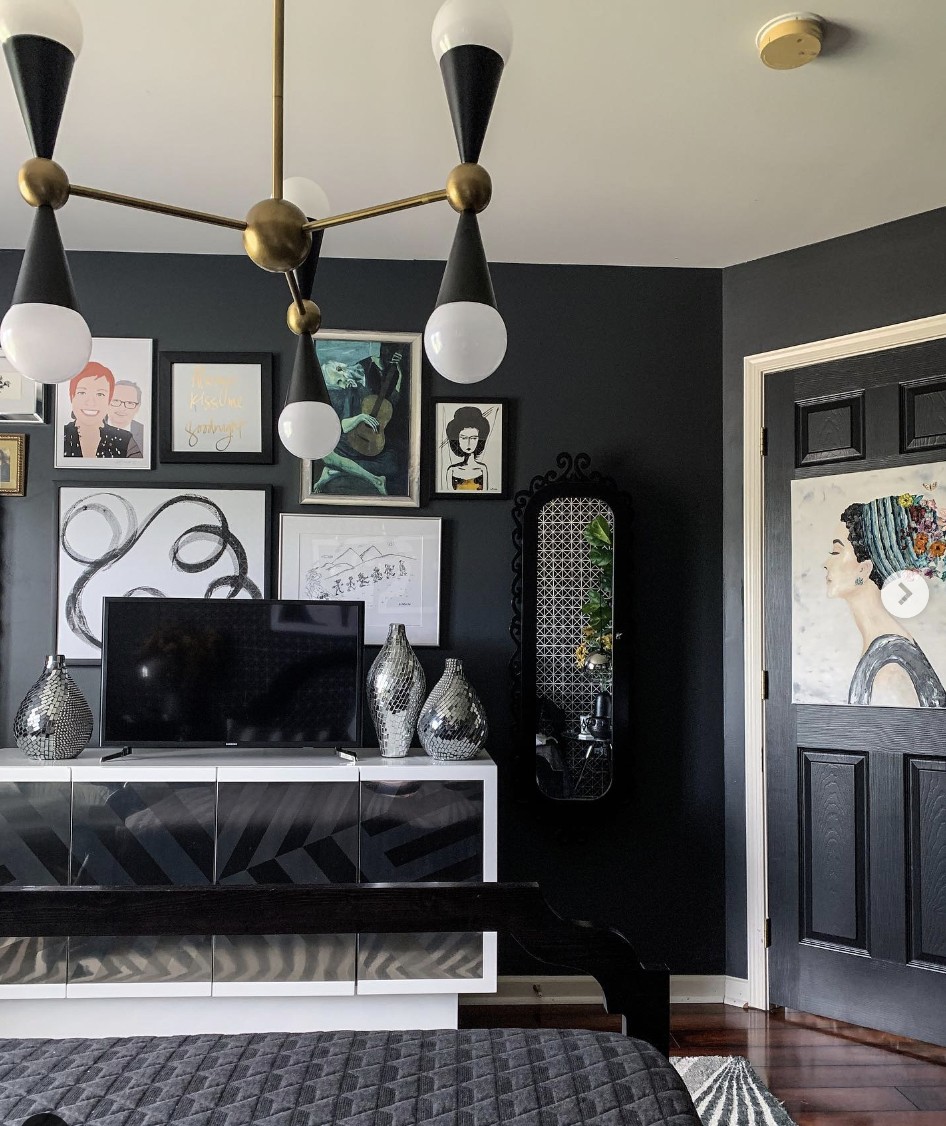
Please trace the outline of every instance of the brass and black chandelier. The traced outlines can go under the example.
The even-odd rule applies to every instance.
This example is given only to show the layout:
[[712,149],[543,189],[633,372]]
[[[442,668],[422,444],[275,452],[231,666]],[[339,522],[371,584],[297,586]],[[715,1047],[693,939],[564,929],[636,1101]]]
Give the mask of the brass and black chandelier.
[[433,21],[432,44],[443,78],[461,161],[450,173],[443,189],[331,216],[324,192],[313,181],[300,177],[283,178],[285,0],[274,0],[272,196],[251,206],[245,219],[232,218],[74,184],[53,156],[66,95],[83,36],[80,18],[71,0],[0,0],[0,38],[34,154],[18,171],[20,194],[36,211],[11,306],[0,324],[0,347],[17,370],[40,383],[63,383],[79,373],[89,361],[93,336],[79,309],[55,213],[73,197],[85,198],[241,231],[246,254],[265,271],[284,274],[292,294],[286,322],[299,339],[287,398],[277,428],[284,446],[298,457],[318,459],[334,449],[340,434],[339,421],[330,403],[313,340],[322,318],[312,296],[324,232],[330,228],[446,200],[460,215],[435,309],[425,326],[425,349],[432,364],[446,379],[472,384],[491,375],[506,351],[506,329],[498,310],[476,216],[491,202],[491,180],[478,161],[500,80],[512,46],[512,28],[506,13],[495,0],[446,0]]

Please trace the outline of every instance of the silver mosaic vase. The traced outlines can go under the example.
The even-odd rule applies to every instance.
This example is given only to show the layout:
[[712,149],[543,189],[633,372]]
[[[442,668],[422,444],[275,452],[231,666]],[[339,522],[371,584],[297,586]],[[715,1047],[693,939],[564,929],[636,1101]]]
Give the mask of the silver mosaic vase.
[[21,703],[14,721],[14,734],[17,745],[28,757],[44,760],[61,760],[76,758],[90,742],[93,726],[92,713],[84,697],[67,672],[63,655],[51,655],[46,658],[45,670]]
[[384,646],[370,668],[367,683],[368,705],[378,736],[382,757],[406,757],[411,745],[426,690],[426,679],[422,668],[407,639],[404,624],[392,623]]
[[486,744],[488,727],[483,705],[464,674],[461,660],[448,658],[444,674],[434,687],[421,712],[418,729],[421,744],[428,755],[435,759],[456,761],[474,758]]

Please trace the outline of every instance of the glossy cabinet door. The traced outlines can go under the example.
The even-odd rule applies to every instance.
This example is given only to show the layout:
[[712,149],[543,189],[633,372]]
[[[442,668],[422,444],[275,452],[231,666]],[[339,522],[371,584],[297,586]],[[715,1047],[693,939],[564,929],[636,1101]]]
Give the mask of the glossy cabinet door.
[[[213,882],[216,788],[213,771],[207,777],[174,782],[139,776],[121,781],[75,780],[73,790],[72,883],[82,885],[205,885]],[[211,994],[212,942],[210,936],[178,935],[123,938],[107,936],[70,940],[67,995],[106,996],[130,993],[186,996]]]
[[[396,882],[479,881],[483,879],[484,783],[480,780],[394,780],[361,782],[361,823],[360,878],[361,882]],[[476,933],[359,934],[358,991],[362,993],[429,991],[472,991],[480,987],[485,975],[483,934]]]
[[[69,862],[71,787],[68,770],[24,767],[24,774],[42,774],[43,780],[0,781],[0,886],[54,886],[68,884]],[[27,938],[0,935],[0,997],[23,996],[65,996],[67,964],[67,938]]]
[[[356,882],[359,794],[357,781],[263,780],[226,781],[222,770],[218,794],[216,880],[222,884],[316,884]],[[355,935],[263,935],[255,936],[215,936],[213,956],[213,995],[353,994],[355,978]]]

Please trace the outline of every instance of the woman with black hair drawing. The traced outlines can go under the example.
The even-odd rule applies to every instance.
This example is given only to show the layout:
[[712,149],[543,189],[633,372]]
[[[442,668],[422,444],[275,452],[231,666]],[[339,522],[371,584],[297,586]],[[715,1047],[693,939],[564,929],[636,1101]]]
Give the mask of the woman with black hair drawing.
[[862,652],[850,683],[848,704],[916,708],[946,708],[946,690],[927,657],[903,622],[888,612],[880,595],[885,581],[900,571],[913,571],[931,579],[946,579],[946,531],[933,498],[904,493],[848,506],[842,514],[825,564],[827,597],[844,599],[862,638]]
[[489,421],[478,407],[468,405],[458,408],[453,418],[446,426],[446,438],[454,460],[448,460],[444,470],[443,490],[447,492],[460,491],[489,491],[488,466],[479,460],[485,448],[491,427]]

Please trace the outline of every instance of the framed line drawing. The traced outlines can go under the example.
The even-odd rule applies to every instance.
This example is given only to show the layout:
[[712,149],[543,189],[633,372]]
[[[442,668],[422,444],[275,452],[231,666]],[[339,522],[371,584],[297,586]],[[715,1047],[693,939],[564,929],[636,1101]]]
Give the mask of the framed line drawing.
[[25,496],[26,454],[26,436],[22,434],[0,434],[0,496]]
[[502,498],[508,496],[508,454],[511,423],[511,408],[509,399],[438,399],[433,402],[434,465],[433,495],[441,497],[487,497]]
[[153,341],[149,339],[115,338],[94,338],[89,364],[71,380],[55,386],[55,467],[64,469],[131,470],[150,470],[153,466],[152,441],[153,419]]
[[226,598],[264,598],[267,592],[270,492],[268,488],[195,487],[190,489],[123,486],[60,486],[56,543],[56,651],[75,664],[98,664],[101,659],[102,600],[107,596]]
[[160,416],[160,456],[162,462],[271,464],[273,460],[273,356],[267,353],[165,352],[159,356]]
[[302,461],[301,504],[418,507],[420,502],[420,478],[422,337],[420,333],[324,330],[315,335],[317,353],[331,401],[341,421],[342,435],[337,448],[321,462]]
[[0,422],[22,424],[44,424],[47,420],[47,396],[45,386],[19,373],[0,350]]
[[281,514],[279,523],[279,597],[288,599],[364,601],[365,605],[365,644],[383,645],[391,623],[403,623],[412,646],[438,646],[440,642],[440,597],[441,523],[440,518],[309,515]]

